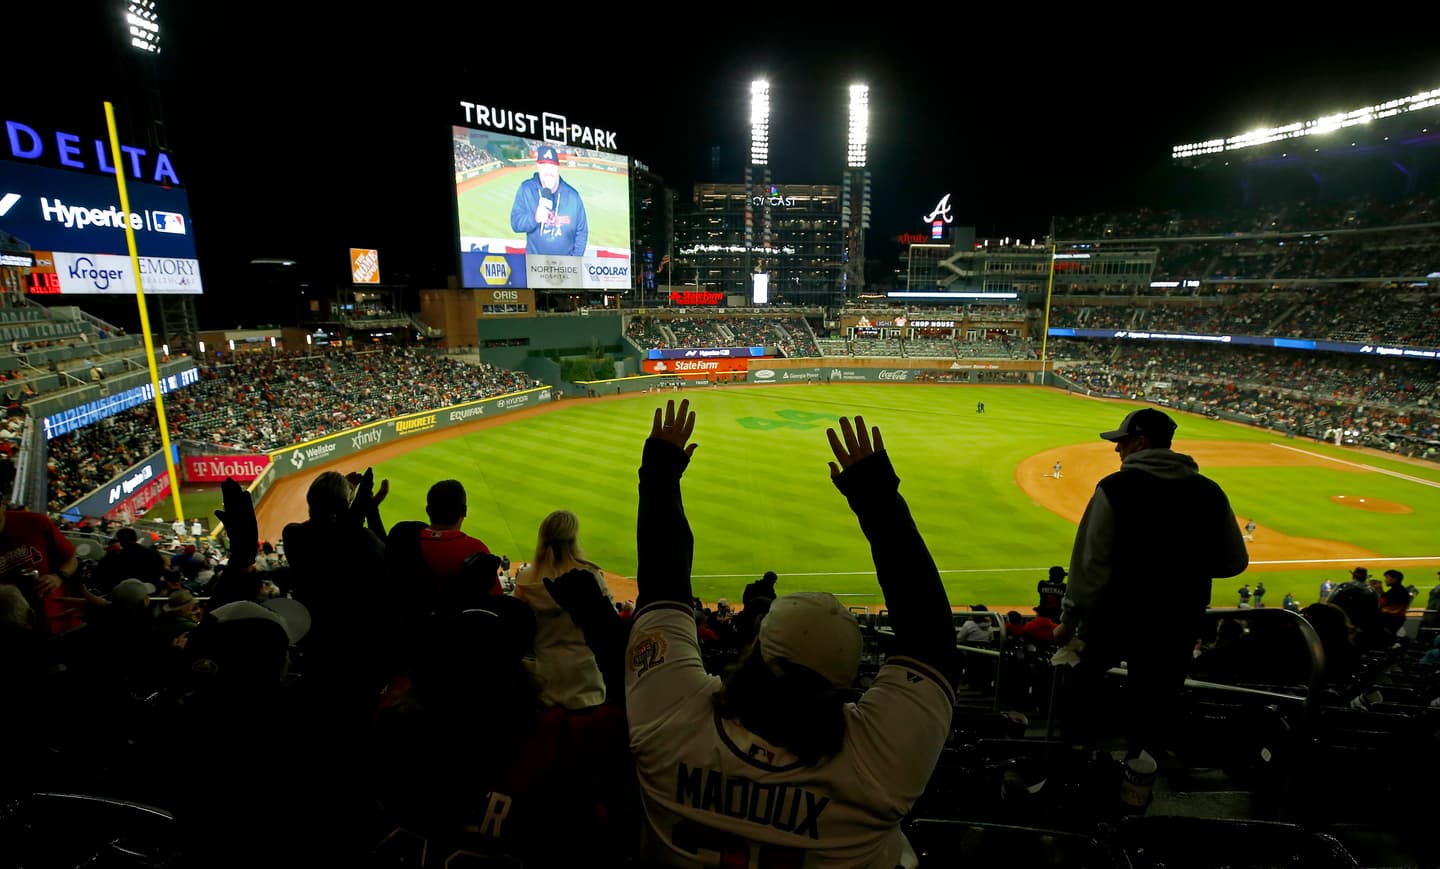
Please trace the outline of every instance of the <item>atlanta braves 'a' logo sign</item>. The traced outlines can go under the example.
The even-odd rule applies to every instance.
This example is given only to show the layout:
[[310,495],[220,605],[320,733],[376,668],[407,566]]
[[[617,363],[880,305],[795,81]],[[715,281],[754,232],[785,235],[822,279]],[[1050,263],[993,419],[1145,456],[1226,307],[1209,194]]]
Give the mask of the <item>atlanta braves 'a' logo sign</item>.
[[953,219],[951,209],[950,200],[951,194],[946,193],[939,201],[931,213],[921,219],[927,223],[940,219],[947,224],[951,223]]

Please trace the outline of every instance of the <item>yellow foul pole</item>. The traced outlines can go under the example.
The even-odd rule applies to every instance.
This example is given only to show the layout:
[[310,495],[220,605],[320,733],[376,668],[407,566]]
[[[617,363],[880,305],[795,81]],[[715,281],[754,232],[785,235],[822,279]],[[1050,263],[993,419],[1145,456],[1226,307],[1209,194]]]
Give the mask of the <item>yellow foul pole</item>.
[[142,329],[163,451],[177,519],[184,521],[178,476],[174,465],[152,336],[143,290],[134,230],[127,216],[131,214],[125,177],[112,104],[107,101],[104,105],[108,134],[119,195],[125,233],[135,284],[137,302]]
[[1049,249],[1049,264],[1045,307],[1044,324],[1042,334],[1042,347],[1041,352],[1042,374],[1046,371],[1047,357],[1048,334],[1055,269],[1056,245],[1052,226],[1051,241]]

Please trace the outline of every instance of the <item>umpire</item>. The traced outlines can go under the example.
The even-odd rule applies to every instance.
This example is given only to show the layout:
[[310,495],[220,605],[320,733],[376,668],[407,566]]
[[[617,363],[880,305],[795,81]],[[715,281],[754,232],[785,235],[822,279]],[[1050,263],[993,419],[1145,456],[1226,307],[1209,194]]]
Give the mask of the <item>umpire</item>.
[[[1227,496],[1216,483],[1200,474],[1194,458],[1171,450],[1175,422],[1160,410],[1145,408],[1130,412],[1117,429],[1099,435],[1114,443],[1122,468],[1099,482],[1077,530],[1060,626],[1054,636],[1062,645],[1075,635],[1085,642],[1080,661],[1068,682],[1064,712],[1066,736],[1073,742],[1089,742],[1101,735],[1097,714],[1106,709],[1123,714],[1117,728],[1125,735],[1132,757],[1144,748],[1154,753],[1175,709],[1211,592],[1211,579],[1238,575],[1248,567],[1248,553]],[[1095,700],[1107,670],[1122,661],[1128,662],[1126,701],[1117,709]]]

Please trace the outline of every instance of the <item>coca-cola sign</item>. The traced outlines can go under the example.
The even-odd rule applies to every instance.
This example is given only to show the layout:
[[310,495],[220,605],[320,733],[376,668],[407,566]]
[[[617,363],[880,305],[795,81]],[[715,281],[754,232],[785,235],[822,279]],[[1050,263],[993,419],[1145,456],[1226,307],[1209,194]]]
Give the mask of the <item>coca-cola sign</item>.
[[220,482],[230,476],[239,482],[250,482],[259,476],[269,464],[269,456],[263,455],[192,456],[185,457],[183,461],[186,482],[194,483],[207,482]]

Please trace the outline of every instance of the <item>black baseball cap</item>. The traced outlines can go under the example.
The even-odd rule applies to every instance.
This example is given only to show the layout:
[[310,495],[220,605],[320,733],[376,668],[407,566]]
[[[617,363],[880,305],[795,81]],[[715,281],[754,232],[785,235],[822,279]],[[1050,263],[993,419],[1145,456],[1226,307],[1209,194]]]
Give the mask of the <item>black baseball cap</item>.
[[1101,438],[1110,441],[1118,441],[1128,437],[1144,435],[1164,441],[1168,441],[1178,426],[1167,414],[1149,407],[1135,410],[1128,414],[1116,430],[1100,433]]

